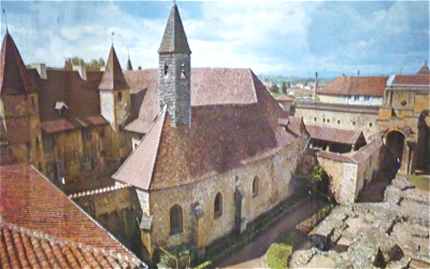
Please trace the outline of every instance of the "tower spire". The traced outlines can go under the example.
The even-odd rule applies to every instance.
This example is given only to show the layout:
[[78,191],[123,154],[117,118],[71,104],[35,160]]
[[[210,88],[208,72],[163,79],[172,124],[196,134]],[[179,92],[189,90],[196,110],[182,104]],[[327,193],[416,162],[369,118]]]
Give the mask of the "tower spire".
[[5,18],[5,21],[6,33],[8,33],[8,27],[7,14],[5,9],[3,7],[2,12]]

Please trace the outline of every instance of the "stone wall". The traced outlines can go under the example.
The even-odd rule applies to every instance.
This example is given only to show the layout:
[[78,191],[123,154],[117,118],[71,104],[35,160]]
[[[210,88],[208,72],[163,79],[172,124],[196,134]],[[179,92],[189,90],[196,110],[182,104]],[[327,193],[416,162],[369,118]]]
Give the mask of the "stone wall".
[[140,240],[139,220],[142,214],[139,207],[137,205],[137,199],[136,194],[132,188],[124,186],[117,187],[111,187],[98,190],[74,194],[72,199],[80,206],[91,216],[95,219],[106,229],[110,232],[126,246],[132,250],[133,252],[142,257],[142,250]]
[[305,125],[314,125],[323,127],[327,127],[350,130],[362,130],[367,140],[371,136],[379,131],[377,120],[378,114],[378,108],[374,107],[357,107],[355,108],[350,106],[326,104],[302,104],[298,103],[295,108],[295,117],[303,117]]
[[[167,105],[168,112],[173,122],[173,125],[180,124],[191,124],[191,97],[190,82],[191,70],[190,55],[184,54],[161,54],[159,58],[160,86],[160,106],[163,107]],[[165,66],[167,66],[167,74],[164,74],[165,70]]]
[[374,179],[381,166],[381,160],[380,156],[383,146],[381,140],[376,140],[357,151],[347,154],[342,154],[327,152],[321,152],[317,153],[317,157],[319,165],[322,166],[327,173],[330,179],[330,190],[338,204],[347,204],[354,203],[363,187]]
[[[215,240],[232,232],[235,226],[235,190],[238,189],[243,197],[242,208],[241,230],[245,229],[247,224],[291,195],[294,191],[294,183],[291,179],[297,165],[297,161],[302,153],[304,144],[301,142],[293,143],[277,152],[259,159],[250,160],[242,166],[222,174],[210,174],[195,183],[174,188],[151,192],[149,196],[150,213],[153,217],[151,233],[153,248],[160,246],[169,247],[185,243],[194,243],[199,249],[203,249]],[[170,208],[176,204],[181,206],[183,214],[183,232],[176,235],[170,236]],[[222,216],[214,217],[214,205],[215,197],[219,192],[222,196]],[[253,196],[252,187],[253,181],[258,176],[258,194]],[[193,211],[197,202],[203,214],[197,219]]]

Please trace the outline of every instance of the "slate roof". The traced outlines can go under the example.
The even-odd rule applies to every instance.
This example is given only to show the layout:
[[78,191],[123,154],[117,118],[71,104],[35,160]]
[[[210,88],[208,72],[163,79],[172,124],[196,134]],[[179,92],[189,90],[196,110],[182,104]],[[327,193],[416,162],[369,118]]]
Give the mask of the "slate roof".
[[180,15],[179,14],[178,8],[176,4],[174,4],[171,9],[170,13],[158,52],[161,54],[170,53],[182,53],[189,54],[191,53]]
[[334,128],[311,125],[306,125],[306,129],[310,135],[312,139],[314,139],[331,142],[351,145],[355,145],[360,137],[364,138],[362,131],[356,131],[340,129]]
[[134,268],[144,266],[142,262],[97,223],[56,187],[32,167],[25,165],[12,165],[0,166],[0,268],[14,268],[26,266],[44,268],[71,268],[91,266],[98,268]]
[[112,90],[110,91],[128,89],[128,85],[125,79],[113,45],[112,44],[109,54],[106,65],[100,84],[98,88],[101,90]]
[[19,52],[16,46],[14,41],[7,30],[5,36],[3,40],[0,55],[0,94],[9,93],[9,94],[28,93],[32,92],[34,89],[30,77]]
[[361,77],[354,76],[350,77],[342,76],[343,77],[338,77],[334,80],[328,83],[325,87],[321,87],[317,89],[317,94],[329,95],[340,96],[366,96],[383,97],[386,84],[388,77],[384,76],[376,76],[370,77],[359,76]]
[[[294,141],[295,137],[289,136],[285,128],[279,125],[278,118],[286,115],[258,78],[249,69],[195,69],[191,78],[204,84],[198,84],[192,81],[192,120],[191,127],[180,126],[175,128],[170,125],[170,117],[168,113],[160,113],[157,83],[147,81],[139,85],[131,83],[132,88],[146,89],[145,96],[140,106],[140,115],[141,119],[153,124],[141,143],[112,177],[117,180],[145,190],[153,190],[173,187],[192,183],[207,176],[221,173],[242,165],[248,160],[280,148]],[[146,70],[144,77],[156,79],[151,70]],[[126,77],[132,78],[132,74],[126,73]],[[207,84],[208,80],[215,83]]]

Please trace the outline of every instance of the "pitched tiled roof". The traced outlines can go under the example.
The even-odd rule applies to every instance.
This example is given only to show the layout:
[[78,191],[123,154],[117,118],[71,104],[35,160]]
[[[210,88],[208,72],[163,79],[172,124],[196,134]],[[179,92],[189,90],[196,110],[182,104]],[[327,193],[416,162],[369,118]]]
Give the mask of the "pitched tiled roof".
[[330,82],[324,87],[318,88],[318,94],[327,95],[353,96],[368,96],[383,97],[384,91],[388,77],[383,76],[365,77],[357,77],[355,76],[351,77],[341,76],[343,77],[338,77],[334,80]]
[[98,88],[101,90],[118,90],[129,89],[128,85],[126,81],[116,54],[114,47],[112,46],[110,50],[105,69],[100,84]]
[[393,85],[409,85],[426,86],[430,86],[430,74],[420,74],[418,75],[395,75],[394,82],[393,80]]
[[20,93],[29,93],[33,91],[33,85],[23,61],[14,41],[7,30],[5,36],[3,40],[0,55],[0,94],[9,93],[13,94]]
[[38,232],[30,229],[26,229],[12,224],[5,223],[0,220],[0,260],[0,265],[4,268],[143,268],[142,264],[138,259],[111,252],[101,248],[96,248],[66,240],[60,240],[43,233]]
[[80,127],[67,119],[57,119],[59,120],[46,121],[41,123],[41,129],[45,132],[49,134],[68,131],[75,129]]
[[[250,71],[242,70],[249,75],[247,79],[238,77],[244,81],[249,80],[245,85],[249,85],[248,89],[237,82],[237,88],[230,87],[222,88],[227,82],[223,81],[219,84],[194,86],[193,94],[195,90],[200,90],[200,97],[192,99],[192,122],[190,128],[183,126],[174,128],[170,124],[170,118],[168,114],[159,114],[148,116],[145,109],[151,112],[159,111],[158,102],[149,101],[158,99],[158,88],[148,88],[141,106],[143,116],[147,119],[157,118],[155,124],[145,137],[139,146],[124,163],[112,178],[140,188],[153,190],[172,187],[191,183],[201,179],[208,175],[221,173],[243,164],[245,160],[254,158],[292,142],[293,137],[289,137],[284,127],[279,125],[278,118],[285,114],[258,78]],[[223,97],[211,99],[214,104],[210,106],[210,100],[203,100],[204,95],[212,96],[214,90]],[[212,75],[218,72],[206,72],[202,71],[201,75],[207,74]],[[141,170],[144,166],[149,168],[144,174]],[[232,91],[231,100],[226,96]],[[228,69],[221,71],[228,73]],[[227,75],[226,78],[234,78]],[[197,105],[202,103],[206,105]]]
[[317,126],[313,125],[306,125],[306,129],[310,135],[312,139],[315,139],[337,143],[347,144],[351,145],[355,145],[359,138],[362,137],[364,138],[362,131],[356,131],[333,128]]
[[191,53],[188,43],[184,28],[179,13],[178,8],[176,4],[174,4],[171,9],[170,13],[158,52],[161,54],[166,53],[187,53],[185,54]]
[[[257,103],[257,98],[251,69],[206,68],[193,68],[191,76],[191,103],[193,107],[221,105],[244,105]],[[160,113],[158,85],[158,70],[153,69],[125,72],[125,76],[134,94],[132,94],[132,112],[137,119],[125,128],[135,132],[145,133],[150,128],[155,117]]]
[[100,105],[99,92],[97,88],[100,82],[102,73],[98,72],[87,72],[87,79],[83,81],[77,72],[58,70],[47,70],[47,80],[40,80],[39,103],[41,121],[48,121],[60,119],[62,118],[55,109],[55,104],[60,101],[65,103],[68,108],[67,115],[70,117],[83,118],[100,115]]
[[1,221],[0,258],[0,267],[4,268],[11,267],[15,268],[17,264],[28,264],[33,267],[39,265],[44,268],[56,266],[49,264],[57,262],[63,267],[61,262],[66,260],[71,262],[67,267],[75,268],[74,264],[78,264],[78,267],[85,267],[86,262],[92,265],[101,264],[95,267],[104,268],[105,265],[126,262],[129,267],[133,268],[142,264],[134,255],[90,217],[56,187],[32,167],[25,165],[9,165],[0,167],[0,217]]

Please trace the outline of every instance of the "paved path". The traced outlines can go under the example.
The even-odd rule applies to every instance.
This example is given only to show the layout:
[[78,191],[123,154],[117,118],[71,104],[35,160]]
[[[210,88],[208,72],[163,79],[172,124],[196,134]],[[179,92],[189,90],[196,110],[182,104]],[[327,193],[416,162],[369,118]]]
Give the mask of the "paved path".
[[275,241],[279,236],[281,234],[289,230],[294,229],[296,225],[313,214],[322,206],[322,202],[308,200],[304,200],[293,209],[291,213],[286,215],[275,223],[271,227],[261,234],[256,237],[252,242],[237,252],[223,260],[217,267],[222,268],[265,268],[264,255],[271,243]]

